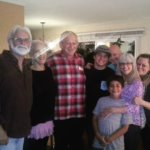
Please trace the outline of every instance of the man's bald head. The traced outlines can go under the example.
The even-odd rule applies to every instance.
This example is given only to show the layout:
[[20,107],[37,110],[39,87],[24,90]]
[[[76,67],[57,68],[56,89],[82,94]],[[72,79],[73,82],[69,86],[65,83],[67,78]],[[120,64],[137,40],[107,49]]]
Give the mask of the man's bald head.
[[119,46],[117,45],[111,45],[110,48],[111,57],[110,58],[110,62],[113,64],[117,64],[119,59],[121,55],[121,50]]

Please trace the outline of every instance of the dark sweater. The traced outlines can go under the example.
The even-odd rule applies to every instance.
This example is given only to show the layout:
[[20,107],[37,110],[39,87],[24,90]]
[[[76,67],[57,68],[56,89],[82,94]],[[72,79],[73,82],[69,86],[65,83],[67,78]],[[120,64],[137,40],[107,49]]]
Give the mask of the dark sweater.
[[90,69],[86,69],[85,71],[86,79],[86,113],[87,117],[91,117],[92,116],[92,112],[95,107],[95,106],[97,102],[100,97],[106,96],[110,93],[108,93],[108,89],[106,89],[106,81],[107,81],[109,77],[113,76],[116,73],[113,70],[107,67],[108,68],[106,68],[102,70],[98,70],[94,68]]
[[53,79],[52,73],[50,68],[46,67],[47,68],[43,71],[36,71],[32,70],[33,86],[33,103],[31,113],[31,118],[32,124],[33,126],[39,123],[45,122],[51,120],[53,120],[54,114],[54,101],[56,93],[56,85]]
[[32,77],[31,70],[27,64],[26,65],[26,61],[24,61],[23,66],[23,71],[21,72],[18,66],[18,62],[16,58],[8,51],[4,51],[0,56],[0,122],[6,131],[9,137],[17,138],[26,137],[29,133],[31,127],[30,118],[30,113],[32,102]]
[[[144,100],[150,102],[150,84],[146,87],[144,95]],[[149,110],[145,108],[144,107],[146,118],[146,122],[150,128],[150,110]]]

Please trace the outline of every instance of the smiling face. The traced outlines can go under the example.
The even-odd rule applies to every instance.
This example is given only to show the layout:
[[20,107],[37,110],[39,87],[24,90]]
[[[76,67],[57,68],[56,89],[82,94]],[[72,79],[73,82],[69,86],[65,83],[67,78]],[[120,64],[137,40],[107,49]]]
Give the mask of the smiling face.
[[115,81],[111,81],[109,87],[109,92],[111,97],[117,100],[118,98],[119,100],[122,90],[122,86],[120,82],[118,81],[113,80]]
[[136,61],[133,55],[128,53],[123,53],[120,57],[119,62],[119,66],[121,73],[124,77],[129,77],[129,75],[132,79],[131,75],[135,76],[134,77],[134,78],[139,77],[137,70],[136,63]]
[[107,64],[108,64],[108,60],[109,60],[108,54],[107,54],[103,52],[101,52],[97,53],[94,57],[94,67],[98,69],[102,69],[106,68]]
[[121,51],[119,47],[120,46],[115,45],[111,45],[110,47],[110,51],[111,55],[110,59],[109,59],[112,64],[117,64],[121,55]]
[[60,42],[60,47],[67,56],[73,56],[77,49],[78,45],[78,40],[76,35],[72,34],[71,34],[67,36]]
[[30,57],[31,55],[34,64],[43,65],[46,63],[47,57],[47,52],[44,51],[46,47],[45,43],[39,40],[33,40],[31,48]]
[[145,75],[150,71],[150,63],[148,58],[140,57],[137,59],[137,69],[139,73],[140,76],[144,76]]
[[129,62],[125,63],[121,63],[119,64],[120,68],[120,72],[121,71],[123,75],[128,75],[132,72],[133,68],[133,63],[127,63]]
[[29,53],[31,44],[31,41],[28,33],[24,31],[19,31],[17,32],[16,32],[15,36],[10,43],[10,46],[13,53],[20,56],[24,56]]
[[38,57],[34,59],[36,62],[37,63],[40,65],[44,65],[46,62],[47,58],[47,54],[45,53],[43,54],[42,54]]

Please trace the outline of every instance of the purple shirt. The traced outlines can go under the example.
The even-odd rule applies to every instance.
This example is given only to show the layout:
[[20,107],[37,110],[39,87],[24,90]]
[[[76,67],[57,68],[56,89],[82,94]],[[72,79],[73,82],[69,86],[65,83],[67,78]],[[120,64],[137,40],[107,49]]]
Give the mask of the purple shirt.
[[131,84],[127,84],[125,85],[123,90],[121,96],[126,102],[127,108],[127,113],[130,113],[131,114],[133,119],[133,123],[132,124],[140,126],[142,126],[146,123],[144,123],[145,118],[144,120],[145,115],[143,109],[143,107],[139,106],[134,104],[134,98],[137,97],[141,97],[142,99],[144,91],[144,90],[142,82],[140,80],[136,80]]

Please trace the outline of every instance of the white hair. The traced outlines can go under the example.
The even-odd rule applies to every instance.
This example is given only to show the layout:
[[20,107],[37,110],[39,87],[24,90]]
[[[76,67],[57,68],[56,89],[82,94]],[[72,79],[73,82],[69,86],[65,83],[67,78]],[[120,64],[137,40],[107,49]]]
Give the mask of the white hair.
[[[31,49],[29,55],[31,56],[29,57],[35,58],[33,57],[37,57],[44,53],[46,53],[49,49],[46,44],[46,43],[40,40],[33,40],[31,45]],[[38,49],[39,45],[41,48],[42,49]],[[36,53],[37,56],[35,56]]]
[[15,25],[10,31],[8,34],[7,39],[8,43],[10,44],[10,43],[17,33],[17,32],[21,31],[25,32],[29,35],[29,39],[32,40],[32,37],[30,29],[28,27],[17,25]]
[[133,81],[137,79],[140,80],[140,77],[138,73],[136,64],[136,60],[132,54],[128,53],[123,53],[120,57],[119,61],[119,65],[122,63],[132,63],[133,68],[132,69],[131,73],[128,73],[130,74],[125,76],[121,71],[121,73],[122,75],[128,83],[132,83]]
[[64,41],[64,39],[70,36],[75,36],[77,39],[77,34],[71,31],[66,31],[62,33],[60,37],[60,43]]

